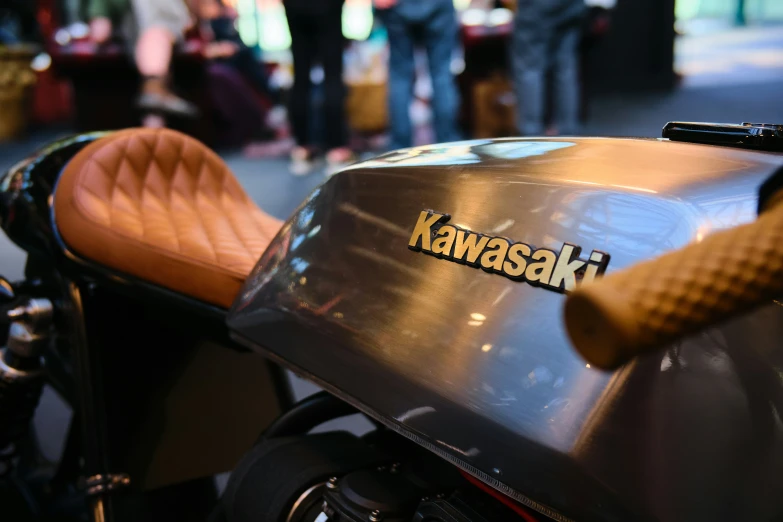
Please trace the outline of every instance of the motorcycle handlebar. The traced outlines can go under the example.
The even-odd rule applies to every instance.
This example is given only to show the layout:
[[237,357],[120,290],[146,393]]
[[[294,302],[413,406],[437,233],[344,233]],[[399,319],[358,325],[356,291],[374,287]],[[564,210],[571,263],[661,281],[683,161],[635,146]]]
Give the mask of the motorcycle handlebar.
[[709,235],[701,241],[610,275],[574,291],[565,302],[565,321],[567,331],[575,348],[590,364],[603,369],[615,369],[638,355],[663,347],[686,336],[739,315],[783,295],[783,205],[780,197],[775,197],[755,222]]

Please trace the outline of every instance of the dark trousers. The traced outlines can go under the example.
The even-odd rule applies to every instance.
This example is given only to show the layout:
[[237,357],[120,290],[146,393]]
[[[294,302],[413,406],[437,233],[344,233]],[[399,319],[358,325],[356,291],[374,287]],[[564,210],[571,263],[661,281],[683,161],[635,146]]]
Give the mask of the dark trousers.
[[399,3],[390,9],[378,11],[378,15],[387,29],[390,49],[389,70],[389,107],[392,150],[409,147],[413,145],[413,131],[409,112],[412,101],[415,72],[414,52],[417,45],[426,49],[433,89],[432,105],[436,138],[439,143],[459,140],[456,120],[459,103],[459,96],[451,69],[451,60],[457,44],[457,19],[451,0],[419,0]]
[[289,113],[294,136],[299,146],[311,146],[315,140],[310,134],[311,108],[311,84],[310,73],[315,60],[320,59],[324,72],[324,86],[323,117],[325,134],[323,144],[329,150],[347,145],[347,134],[344,102],[345,90],[342,77],[343,71],[343,61],[344,39],[342,32],[342,9],[333,9],[324,14],[315,14],[292,12],[289,8],[286,12],[291,37],[294,68],[294,84],[291,95]]
[[235,68],[225,63],[210,63],[207,70],[207,85],[212,103],[223,126],[219,133],[222,146],[239,146],[255,140],[264,140],[272,138],[271,132],[265,126],[265,112],[251,87]]
[[[516,17],[512,45],[513,65],[518,106],[518,126],[521,134],[527,136],[541,136],[545,130],[544,118],[548,95],[554,95],[555,123],[560,134],[571,135],[578,133],[580,92],[579,75],[579,48],[585,5],[583,0],[520,0]],[[551,94],[547,88],[547,73],[551,70],[554,75]]]

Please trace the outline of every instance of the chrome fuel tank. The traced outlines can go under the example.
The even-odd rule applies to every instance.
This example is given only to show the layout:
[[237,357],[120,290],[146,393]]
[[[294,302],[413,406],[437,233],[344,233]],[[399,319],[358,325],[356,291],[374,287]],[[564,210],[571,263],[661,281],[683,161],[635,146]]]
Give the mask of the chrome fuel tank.
[[231,311],[229,323],[237,338],[310,378],[505,493],[558,520],[769,520],[783,515],[783,435],[781,431],[783,308],[773,303],[751,315],[693,337],[609,374],[592,369],[572,351],[564,331],[561,312],[568,279],[526,282],[529,274],[513,279],[514,265],[497,265],[499,273],[448,260],[455,255],[427,255],[424,236],[414,233],[424,210],[451,216],[448,222],[469,239],[472,232],[529,246],[523,255],[546,250],[561,258],[565,243],[583,249],[564,261],[587,260],[593,251],[609,255],[608,273],[699,239],[713,231],[755,219],[758,186],[783,163],[783,155],[658,140],[598,139],[505,139],[468,142],[403,150],[351,167],[322,185],[293,215],[255,268]]

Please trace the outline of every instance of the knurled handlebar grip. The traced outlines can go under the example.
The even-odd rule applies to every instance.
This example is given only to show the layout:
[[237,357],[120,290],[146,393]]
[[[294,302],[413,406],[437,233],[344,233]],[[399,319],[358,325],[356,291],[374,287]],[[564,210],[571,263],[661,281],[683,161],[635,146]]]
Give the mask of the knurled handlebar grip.
[[711,234],[702,241],[612,274],[574,291],[565,302],[565,321],[567,331],[575,348],[591,364],[602,369],[615,369],[636,356],[667,345],[679,339],[736,316],[783,295],[783,205],[777,205],[752,223]]

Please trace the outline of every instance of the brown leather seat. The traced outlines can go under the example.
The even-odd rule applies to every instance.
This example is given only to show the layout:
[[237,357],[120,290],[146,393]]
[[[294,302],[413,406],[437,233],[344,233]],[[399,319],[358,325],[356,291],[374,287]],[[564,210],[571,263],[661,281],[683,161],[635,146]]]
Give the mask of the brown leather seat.
[[229,307],[252,268],[281,226],[281,222],[261,211],[247,195],[223,161],[203,144],[180,133],[163,129],[132,129],[115,133],[92,143],[79,152],[63,169],[54,198],[55,220],[65,244],[80,256],[115,270],[221,307]]

